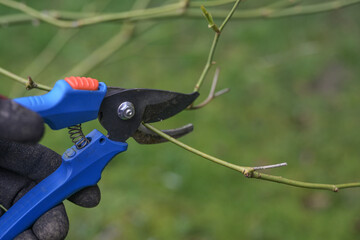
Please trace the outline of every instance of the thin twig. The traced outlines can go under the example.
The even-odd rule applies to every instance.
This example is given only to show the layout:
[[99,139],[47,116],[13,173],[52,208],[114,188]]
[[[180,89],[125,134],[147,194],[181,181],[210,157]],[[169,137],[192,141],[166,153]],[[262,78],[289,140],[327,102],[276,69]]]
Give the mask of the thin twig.
[[271,165],[267,165],[263,166],[251,167],[255,170],[263,170],[275,168],[286,166],[287,166],[287,163],[285,162],[283,163],[275,164]]
[[[41,20],[58,27],[74,28],[89,25],[113,21],[126,21],[163,20],[171,18],[194,18],[198,19],[203,18],[197,9],[191,8],[195,6],[200,6],[200,4],[195,4],[190,3],[190,8],[186,8],[178,3],[169,7],[168,5],[146,9],[148,10],[143,13],[136,11],[127,11],[123,12],[102,14],[94,12],[85,12],[87,13],[66,11],[50,10],[38,11],[34,9],[35,15],[14,7],[11,7],[26,13],[24,14],[15,14],[0,16],[0,25],[7,26],[16,23],[31,23],[36,19]],[[273,7],[262,7],[254,9],[246,9],[237,11],[231,19],[235,20],[250,19],[269,18],[269,19],[303,15],[314,14],[331,11],[355,5],[360,4],[360,0],[337,0],[322,3],[303,5],[285,8]],[[227,11],[215,9],[211,11],[214,19],[222,19],[228,15]],[[234,2],[235,1],[215,1],[208,4],[205,3],[204,6],[218,6],[229,3]],[[45,20],[52,19],[59,20],[62,24],[57,24]],[[0,4],[10,6],[4,3],[10,0],[0,0]]]
[[7,210],[1,203],[0,205],[0,209],[1,209],[5,212],[7,212]]
[[[37,56],[33,58],[29,65],[24,69],[20,75],[30,75],[35,78],[41,74],[55,59],[68,42],[80,32],[80,29],[59,29],[51,39]],[[81,11],[84,12],[94,9],[101,10],[112,0],[103,1],[99,2],[94,0],[94,1],[82,7]],[[14,85],[11,91],[10,95],[15,96],[20,95],[22,89]],[[55,79],[49,79],[47,82],[53,81]],[[37,19],[34,20],[38,21]]]
[[223,89],[215,93],[216,88],[218,80],[220,70],[218,67],[215,72],[211,87],[208,96],[204,101],[199,104],[195,106],[191,106],[187,109],[192,110],[193,110],[201,108],[207,105],[208,104],[215,98],[230,91],[230,89],[228,88]]
[[36,21],[37,19],[32,17],[27,14],[21,13],[18,13],[14,14],[4,15],[0,16],[0,26],[5,27],[7,27],[11,24],[30,23],[35,19]]
[[178,140],[164,133],[160,130],[147,123],[143,125],[155,133],[186,150],[200,156],[213,162],[229,168],[241,172],[245,176],[249,178],[254,178],[293,186],[303,188],[317,189],[324,190],[329,190],[338,193],[339,189],[360,187],[360,182],[340,184],[323,184],[304,182],[290,179],[272,175],[257,172],[254,168],[241,166],[230,163],[202,152],[181,142]]
[[213,64],[213,61],[212,61],[215,51],[220,35],[219,33],[216,33],[213,40],[208,57],[207,61],[201,74],[198,81],[195,86],[194,89],[194,91],[199,91],[202,84],[206,76],[210,69]]
[[219,28],[220,32],[222,32],[224,28],[231,18],[235,12],[238,6],[241,2],[243,0],[237,0],[234,4],[232,8]]
[[22,3],[17,2],[12,0],[0,0],[0,4],[7,6],[25,13],[30,16],[58,27],[65,28],[74,28],[106,22],[113,21],[129,19],[140,17],[143,20],[149,18],[161,16],[165,14],[170,14],[174,15],[183,14],[186,10],[188,3],[187,1],[182,1],[180,2],[159,7],[151,8],[144,10],[136,10],[124,12],[116,13],[104,14],[100,14],[92,17],[81,19],[72,20],[70,21],[57,19],[56,17],[50,15],[45,12],[41,12]]
[[[251,19],[256,19],[263,18],[267,19],[288,17],[293,16],[300,16],[305,15],[314,14],[336,10],[358,4],[360,4],[360,0],[340,0],[336,1],[332,1],[321,3],[305,5],[298,5],[293,7],[283,8],[275,8],[263,7],[255,9],[251,9],[239,11],[235,13],[232,19],[234,20]],[[224,10],[215,9],[211,11],[213,19],[222,18],[228,13]],[[198,12],[193,9],[189,9],[186,13],[186,17],[197,18],[201,18]]]
[[280,177],[282,176],[277,176],[261,173],[254,171],[252,173],[250,177],[253,178],[269,181],[287,185],[303,188],[315,189],[324,190],[329,190],[334,192],[338,192],[340,188],[341,189],[350,188],[355,188],[360,187],[360,182],[351,183],[339,184],[326,184],[314,183],[304,182],[286,178]]
[[276,2],[271,3],[265,7],[272,8],[283,8],[296,5],[297,4],[302,0],[280,0]]
[[75,26],[74,26],[73,22],[71,22],[60,20],[46,14],[40,12],[30,7],[23,3],[18,2],[11,0],[0,0],[0,4],[2,4],[9,7],[20,11],[25,13],[30,16],[56,26],[59,27],[77,27]]
[[199,7],[203,6],[210,7],[219,6],[228,4],[233,3],[236,1],[234,0],[219,0],[215,1],[196,1],[190,2],[190,7]]
[[[198,81],[197,82],[194,88],[194,91],[199,91],[200,88],[208,72],[213,64],[213,59],[217,44],[220,37],[222,31],[240,3],[241,1],[242,0],[237,0],[230,11],[225,19],[221,25],[218,29],[220,31],[216,31],[215,34],[210,50],[207,61],[203,70]],[[207,20],[209,20],[208,17]],[[208,23],[211,24],[211,22]]]
[[200,151],[187,145],[168,135],[164,133],[160,130],[147,123],[142,124],[150,130],[164,138],[171,142],[176,144],[184,149],[193,153],[200,156],[213,162],[245,174],[247,174],[253,171],[254,170],[250,167],[239,166],[222,160]]
[[0,67],[0,73],[22,84],[29,90],[33,88],[35,88],[46,91],[50,91],[51,89],[51,88],[47,86],[42,84],[36,83],[30,78],[31,79],[26,79],[19,76],[11,72]]

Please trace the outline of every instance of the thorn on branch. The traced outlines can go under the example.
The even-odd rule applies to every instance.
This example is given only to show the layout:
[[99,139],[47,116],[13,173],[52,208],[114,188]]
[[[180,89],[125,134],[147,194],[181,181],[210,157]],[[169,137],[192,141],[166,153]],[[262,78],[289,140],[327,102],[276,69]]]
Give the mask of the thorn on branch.
[[31,90],[32,88],[36,88],[37,86],[38,85],[34,82],[30,76],[28,76],[28,80],[26,84],[26,88],[27,90]]
[[195,110],[203,107],[210,103],[213,99],[226,93],[230,91],[230,89],[228,88],[223,89],[215,93],[215,91],[218,80],[220,70],[218,67],[215,72],[213,80],[209,94],[207,98],[201,103],[195,106],[191,106],[187,109]]
[[203,14],[206,19],[208,23],[208,27],[212,29],[218,34],[222,33],[221,32],[217,25],[214,22],[212,16],[206,9],[203,5],[201,5],[201,9],[203,13]]

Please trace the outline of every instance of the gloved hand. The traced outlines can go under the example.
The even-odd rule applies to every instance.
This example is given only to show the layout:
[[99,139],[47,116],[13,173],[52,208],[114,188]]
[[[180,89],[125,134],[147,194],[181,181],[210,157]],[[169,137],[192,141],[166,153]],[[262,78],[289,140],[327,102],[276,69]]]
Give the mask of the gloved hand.
[[[29,110],[8,99],[0,98],[0,204],[8,209],[27,192],[39,182],[48,176],[60,166],[61,162],[61,156],[49,149],[37,143],[41,138],[44,132],[44,126],[42,118],[36,113]],[[18,235],[15,239],[36,239],[45,240],[49,239],[53,240],[62,239],[66,237],[69,227],[68,218],[63,204],[61,203],[44,214],[35,222],[31,228]],[[87,207],[95,207],[100,202],[100,191],[97,185],[81,190],[67,199],[80,206]],[[0,222],[4,211],[0,208]]]

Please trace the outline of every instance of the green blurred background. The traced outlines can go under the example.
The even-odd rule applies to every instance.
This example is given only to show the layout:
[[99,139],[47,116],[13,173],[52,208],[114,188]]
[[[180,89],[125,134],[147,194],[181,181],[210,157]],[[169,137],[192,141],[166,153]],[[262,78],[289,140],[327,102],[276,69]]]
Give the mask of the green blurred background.
[[[215,100],[203,109],[185,112],[156,126],[160,128],[172,128],[191,122],[195,127],[195,131],[182,139],[186,143],[205,152],[236,164],[251,166],[287,162],[289,166],[269,171],[269,173],[299,180],[327,183],[359,182],[360,131],[359,127],[360,107],[360,6],[355,6],[327,13],[278,19],[238,20],[230,21],[222,35],[215,56],[216,66],[220,68],[218,90],[230,86],[231,92]],[[66,202],[71,225],[68,239],[192,239],[196,240],[233,239],[360,239],[360,191],[356,189],[342,190],[338,193],[304,189],[244,178],[241,174],[209,162],[170,143],[155,145],[140,145],[130,138],[128,151],[116,157],[104,171],[100,183],[102,198],[100,205],[93,209],[84,209]],[[154,88],[185,92],[191,92],[204,66],[214,34],[203,19],[164,19],[155,24],[144,22],[137,23],[134,39],[86,75],[106,82],[108,86]],[[62,35],[56,27],[44,23],[36,24],[3,25],[0,29],[0,66],[23,76],[32,75],[31,69],[27,68],[56,34]],[[84,59],[121,29],[122,23],[112,22],[83,28],[75,34],[73,29],[60,30],[73,36],[47,68],[33,79],[50,86],[63,77],[71,68]],[[52,131],[48,127],[41,143],[61,154],[72,145],[66,130]],[[37,9],[80,10],[92,1],[24,1]],[[1,75],[0,93],[13,98],[28,95],[43,94],[38,90],[24,91],[21,85]],[[95,1],[95,5],[107,12],[130,10],[133,0],[121,1]],[[241,4],[239,9],[262,6],[274,1],[247,1]],[[215,68],[212,68],[201,91],[201,99],[206,97]],[[86,133],[95,128],[104,131],[96,120],[82,125]],[[18,12],[0,5],[0,15]],[[163,1],[152,1],[149,6],[159,6]],[[229,11],[231,4],[220,7]]]

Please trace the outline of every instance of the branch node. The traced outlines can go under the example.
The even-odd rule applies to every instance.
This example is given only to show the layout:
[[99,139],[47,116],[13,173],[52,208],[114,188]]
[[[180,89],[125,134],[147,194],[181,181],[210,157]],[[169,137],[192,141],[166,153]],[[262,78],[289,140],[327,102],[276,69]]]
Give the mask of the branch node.
[[[205,106],[210,103],[213,99],[219,96],[228,92],[229,92],[230,89],[229,88],[223,89],[215,93],[215,91],[217,84],[218,79],[220,70],[218,67],[215,72],[212,84],[208,96],[204,101],[199,104],[195,106],[191,105],[187,108],[191,110],[192,110],[201,108]],[[198,89],[196,86],[195,89]]]
[[37,84],[34,82],[30,76],[28,76],[28,80],[26,84],[26,89],[29,90],[30,90],[37,87]]
[[256,169],[253,168],[245,168],[242,173],[243,173],[244,176],[248,178],[252,178],[254,170]]

